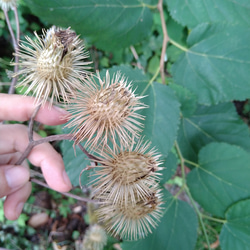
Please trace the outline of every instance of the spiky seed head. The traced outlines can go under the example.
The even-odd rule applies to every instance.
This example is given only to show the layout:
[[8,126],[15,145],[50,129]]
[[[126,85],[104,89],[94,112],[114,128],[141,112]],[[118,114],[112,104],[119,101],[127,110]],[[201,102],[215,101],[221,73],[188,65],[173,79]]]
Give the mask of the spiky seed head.
[[57,101],[68,102],[68,95],[73,93],[73,90],[81,87],[82,83],[81,78],[87,74],[90,67],[86,66],[91,63],[83,61],[88,57],[88,53],[84,49],[83,43],[76,34],[76,33],[69,28],[65,30],[54,26],[47,31],[43,30],[43,36],[39,37],[35,31],[36,40],[32,40],[30,37],[26,37],[27,41],[20,44],[20,49],[16,54],[20,59],[19,65],[20,69],[18,73],[13,76],[21,76],[21,82],[16,86],[24,86],[28,87],[25,94],[32,92],[36,97],[36,102],[44,104],[50,97],[50,104]]
[[8,10],[13,8],[17,6],[17,0],[0,0],[0,5],[1,9],[5,10],[3,11],[8,11]]
[[107,235],[103,227],[99,226],[101,225],[93,224],[95,225],[92,225],[86,230],[85,235],[83,240],[82,249],[85,250],[102,250],[107,243]]
[[113,151],[107,147],[106,152],[101,152],[103,157],[99,159],[101,164],[96,171],[97,178],[93,182],[93,193],[97,199],[105,193],[106,193],[108,199],[115,204],[124,202],[127,203],[131,202],[136,203],[136,197],[146,200],[152,188],[158,185],[160,172],[158,171],[162,169],[160,166],[161,161],[159,160],[160,156],[153,147],[151,150],[149,141],[144,143],[142,139],[140,139],[136,146],[133,144],[122,148],[118,148],[114,151]]
[[136,201],[135,203],[129,198],[128,202],[124,202],[119,204],[114,204],[108,200],[107,193],[103,195],[103,204],[98,208],[97,213],[98,217],[100,221],[105,227],[107,231],[114,235],[119,235],[121,238],[129,240],[135,240],[146,237],[149,232],[152,233],[151,229],[156,227],[162,215],[162,196],[161,192],[159,188],[156,187],[151,189],[151,192],[147,194],[146,199],[142,199],[136,195],[135,199]]
[[98,72],[96,76],[88,77],[84,80],[85,84],[81,87],[80,92],[75,92],[71,101],[71,104],[68,109],[71,114],[71,120],[67,127],[74,127],[73,133],[75,138],[76,145],[84,140],[88,141],[84,145],[92,150],[101,144],[104,147],[110,142],[116,146],[116,139],[121,144],[127,145],[131,141],[133,137],[137,137],[143,125],[138,121],[144,119],[143,115],[138,114],[137,111],[146,107],[140,100],[140,99],[144,97],[136,96],[132,90],[131,85],[120,72],[115,73],[111,79],[108,71],[107,70],[105,79],[102,80]]

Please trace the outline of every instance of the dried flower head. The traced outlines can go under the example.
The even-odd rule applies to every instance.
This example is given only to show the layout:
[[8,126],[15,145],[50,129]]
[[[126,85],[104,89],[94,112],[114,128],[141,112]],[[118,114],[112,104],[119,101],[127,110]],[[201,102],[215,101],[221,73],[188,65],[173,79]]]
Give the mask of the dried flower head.
[[162,195],[159,189],[155,188],[146,196],[146,199],[142,199],[136,196],[136,203],[133,203],[130,199],[128,200],[129,204],[125,202],[118,204],[107,203],[108,201],[106,194],[103,195],[103,204],[98,208],[97,213],[100,221],[104,224],[107,231],[114,235],[120,235],[121,238],[131,240],[136,240],[139,238],[143,238],[147,236],[148,232],[152,233],[151,227],[156,228],[162,214]]
[[112,201],[115,204],[124,203],[128,204],[130,202],[135,203],[137,198],[146,200],[153,187],[158,186],[159,177],[160,173],[158,171],[162,169],[159,165],[162,163],[159,161],[160,155],[153,149],[149,150],[150,146],[149,142],[144,143],[140,139],[136,146],[132,144],[123,148],[117,148],[114,152],[110,149],[106,148],[106,152],[101,152],[103,157],[100,161],[101,166],[98,166],[98,170],[96,172],[97,177],[94,181],[93,190],[94,195],[97,199],[105,193],[108,200]]
[[85,250],[102,250],[107,243],[107,235],[104,229],[100,226],[96,224],[94,225],[92,225],[86,230],[85,235],[83,240],[82,249]]
[[15,55],[19,56],[20,60],[18,64],[21,68],[15,76],[22,76],[22,79],[18,86],[27,86],[28,88],[25,94],[32,92],[36,97],[36,102],[44,104],[51,97],[50,104],[54,101],[59,101],[68,102],[68,94],[73,92],[73,90],[81,87],[82,83],[79,79],[89,72],[85,70],[90,68],[87,66],[91,62],[84,62],[88,55],[84,50],[84,47],[81,41],[74,31],[69,28],[65,30],[57,28],[54,26],[47,31],[43,31],[43,36],[39,37],[35,31],[36,40],[33,41],[30,37],[26,37],[27,41],[20,44],[20,51]]
[[8,11],[8,10],[13,8],[17,6],[17,0],[0,0],[0,5],[1,9],[5,10],[3,11]]
[[66,126],[75,128],[73,132],[76,144],[86,139],[87,141],[85,146],[90,146],[91,150],[101,144],[104,146],[110,142],[116,146],[116,138],[122,144],[126,145],[131,141],[133,136],[137,137],[143,125],[138,120],[144,119],[142,115],[138,114],[137,111],[146,107],[147,106],[140,102],[141,97],[135,95],[131,88],[131,83],[128,84],[124,76],[121,76],[120,72],[114,74],[111,80],[108,70],[106,73],[106,77],[103,81],[99,74],[96,75],[99,85],[95,80],[94,76],[86,78],[80,92],[76,92],[71,100],[72,104],[68,107],[71,114],[71,122]]

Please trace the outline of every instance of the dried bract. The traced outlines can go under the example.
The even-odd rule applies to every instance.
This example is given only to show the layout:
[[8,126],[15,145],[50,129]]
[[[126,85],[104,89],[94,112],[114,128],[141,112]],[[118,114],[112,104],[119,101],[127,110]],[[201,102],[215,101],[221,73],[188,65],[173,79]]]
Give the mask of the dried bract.
[[125,202],[117,204],[108,203],[108,199],[104,193],[103,198],[103,203],[97,211],[100,222],[104,224],[107,231],[116,236],[117,235],[124,239],[131,240],[135,240],[146,237],[149,232],[152,233],[151,229],[156,227],[162,215],[162,195],[159,189],[152,189],[150,193],[146,197],[146,199],[142,199],[137,196],[135,197],[136,203],[134,203],[130,200],[128,201],[130,205]]
[[140,100],[142,97],[136,96],[132,90],[131,83],[128,84],[126,79],[119,72],[113,75],[111,80],[108,70],[104,80],[101,79],[100,75],[89,77],[84,80],[84,84],[79,91],[75,92],[68,109],[71,114],[70,118],[71,120],[67,126],[71,128],[74,127],[73,133],[75,138],[75,143],[77,144],[85,140],[87,141],[85,145],[93,149],[101,144],[104,148],[109,142],[116,146],[116,139],[120,144],[127,145],[131,142],[133,137],[137,137],[143,125],[137,120],[144,120],[143,116],[137,113],[137,111],[146,107]]
[[103,153],[99,163],[101,164],[96,172],[97,177],[94,181],[93,186],[93,193],[97,199],[105,193],[107,197],[112,203],[117,204],[125,202],[127,205],[129,202],[136,203],[136,197],[145,200],[151,192],[152,188],[158,185],[160,172],[158,171],[162,169],[160,166],[161,161],[159,161],[160,155],[153,149],[150,150],[150,143],[148,142],[143,143],[140,139],[136,146],[133,144],[122,148],[118,148],[114,151],[107,148]]
[[69,28],[65,30],[54,27],[46,31],[43,31],[43,36],[39,37],[35,31],[36,40],[32,40],[30,37],[26,37],[27,42],[20,43],[20,51],[16,54],[20,59],[19,65],[20,69],[18,73],[13,76],[21,76],[21,82],[16,86],[22,86],[27,87],[25,94],[29,94],[31,91],[36,97],[36,102],[44,104],[50,97],[50,103],[61,101],[64,103],[68,103],[68,95],[73,93],[73,90],[80,88],[82,84],[81,78],[87,75],[90,62],[83,61],[89,56],[84,50],[84,47],[82,42],[76,34],[76,33]]

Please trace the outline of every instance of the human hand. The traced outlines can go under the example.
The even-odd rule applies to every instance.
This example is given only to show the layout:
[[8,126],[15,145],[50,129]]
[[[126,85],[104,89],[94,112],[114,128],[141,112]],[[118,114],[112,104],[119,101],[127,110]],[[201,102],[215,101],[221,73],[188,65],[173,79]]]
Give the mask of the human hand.
[[[27,163],[25,162],[18,166],[14,165],[25,150],[29,142],[28,138],[27,127],[20,124],[0,124],[0,197],[6,196],[4,204],[4,212],[7,219],[14,220],[18,218],[22,210],[24,203],[28,198],[31,192],[31,184],[29,181],[30,175]],[[59,192],[66,192],[70,190],[72,186],[64,168],[64,164],[62,158],[49,143],[42,143],[33,148],[28,157],[29,161],[36,166],[40,166],[46,181],[50,187]],[[30,97],[15,95],[0,94],[0,121],[7,120],[24,121],[29,120],[35,110],[34,99]],[[57,125],[65,123],[67,121],[61,117],[68,113],[63,110],[53,106],[50,109],[48,104],[43,107],[41,107],[36,116],[35,120],[47,125]],[[34,141],[40,138],[39,134],[34,133]]]

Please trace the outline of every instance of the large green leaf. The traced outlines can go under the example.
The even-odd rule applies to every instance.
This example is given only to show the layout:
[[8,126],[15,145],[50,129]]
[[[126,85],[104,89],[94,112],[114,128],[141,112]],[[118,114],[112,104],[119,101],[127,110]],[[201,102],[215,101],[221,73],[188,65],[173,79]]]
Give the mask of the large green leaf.
[[165,0],[168,5],[168,8],[172,17],[176,20],[181,23],[185,26],[192,28],[201,23],[227,22],[232,23],[238,23],[246,25],[250,25],[250,2],[247,0],[218,0],[214,1],[208,0],[199,1],[195,0]]
[[178,163],[176,155],[174,153],[170,152],[167,157],[165,161],[164,162],[163,166],[164,168],[161,172],[162,176],[161,177],[161,182],[160,180],[161,185],[164,185],[176,172],[177,167]]
[[[234,144],[240,146],[245,149],[249,151],[250,147],[250,135],[249,130],[247,126],[239,117],[236,112],[234,105],[231,103],[224,103],[217,105],[208,107],[206,106],[199,106],[194,114],[189,117],[182,117],[181,122],[180,129],[178,135],[178,143],[181,149],[183,156],[187,159],[192,161],[197,162],[197,156],[200,148],[211,142],[226,142],[230,144]],[[181,103],[185,103],[185,101]],[[186,112],[183,114],[187,114]]]
[[180,111],[179,107],[180,105],[171,88],[168,86],[154,82],[153,84],[148,83],[142,90],[138,85],[138,91],[142,91],[141,94],[146,95],[145,99],[145,103],[150,106],[148,109],[144,109],[142,113],[146,116],[145,124],[145,128],[143,134],[153,142],[153,145],[157,146],[162,154],[167,155],[173,145],[176,138],[180,120]]
[[[73,186],[79,186],[79,178],[81,171],[89,165],[90,165],[90,162],[86,155],[77,147],[73,147],[73,142],[71,141],[63,141],[63,142],[61,146],[65,168],[66,171],[70,179]],[[81,183],[83,186],[86,185],[90,182],[90,171],[86,171],[82,174],[81,179]],[[69,132],[68,129],[67,132]]]
[[61,1],[53,0],[25,0],[25,1],[35,15],[52,24],[65,27],[71,26],[78,33],[89,40],[89,42],[95,44],[98,48],[112,51],[124,47],[140,42],[150,34],[152,23],[152,14],[147,5],[151,3],[151,0],[146,0],[142,1],[136,0],[111,0],[107,1],[99,0],[59,0]]
[[153,233],[146,238],[142,240],[135,242],[126,242],[122,243],[122,250],[150,250],[154,249],[169,250],[193,250],[196,242],[197,235],[197,231],[198,223],[196,215],[193,209],[185,202],[179,200],[175,198],[168,193],[168,196],[165,205],[164,215],[161,219],[161,221],[159,225]]
[[250,249],[250,218],[249,214],[250,208],[250,200],[248,199],[246,200],[240,201],[230,207],[226,213],[226,216],[227,222],[223,225],[222,230],[220,236],[220,243],[222,250],[246,250]]
[[[180,112],[179,107],[180,105],[175,96],[173,91],[167,86],[162,84],[156,83],[150,83],[148,78],[141,70],[137,69],[133,69],[129,66],[115,66],[108,70],[112,76],[114,72],[119,71],[127,77],[129,82],[132,81],[133,89],[136,89],[136,95],[146,96],[141,101],[149,106],[140,113],[145,116],[144,125],[144,130],[141,135],[145,137],[145,140],[149,140],[152,142],[152,146],[155,146],[158,151],[162,154],[165,159],[172,147],[177,136],[177,132],[179,124],[179,117]],[[103,76],[105,72],[101,72]]]
[[176,83],[184,86],[197,95],[199,103],[206,104],[216,104],[220,102],[235,100],[243,100],[250,97],[250,27],[222,25],[218,24],[214,25],[205,24],[201,24],[192,31],[188,38],[187,43],[189,48],[180,47],[185,51],[179,58],[172,68],[172,73]]
[[193,197],[205,210],[219,217],[224,217],[226,209],[233,203],[250,196],[250,154],[238,147],[224,143],[211,143],[201,149],[199,156],[199,166],[194,169],[188,174],[187,183]]
[[191,92],[187,89],[179,85],[175,84],[171,84],[170,86],[174,91],[175,94],[177,98],[181,104],[181,111],[182,117],[189,117],[196,111],[197,107],[197,97]]

